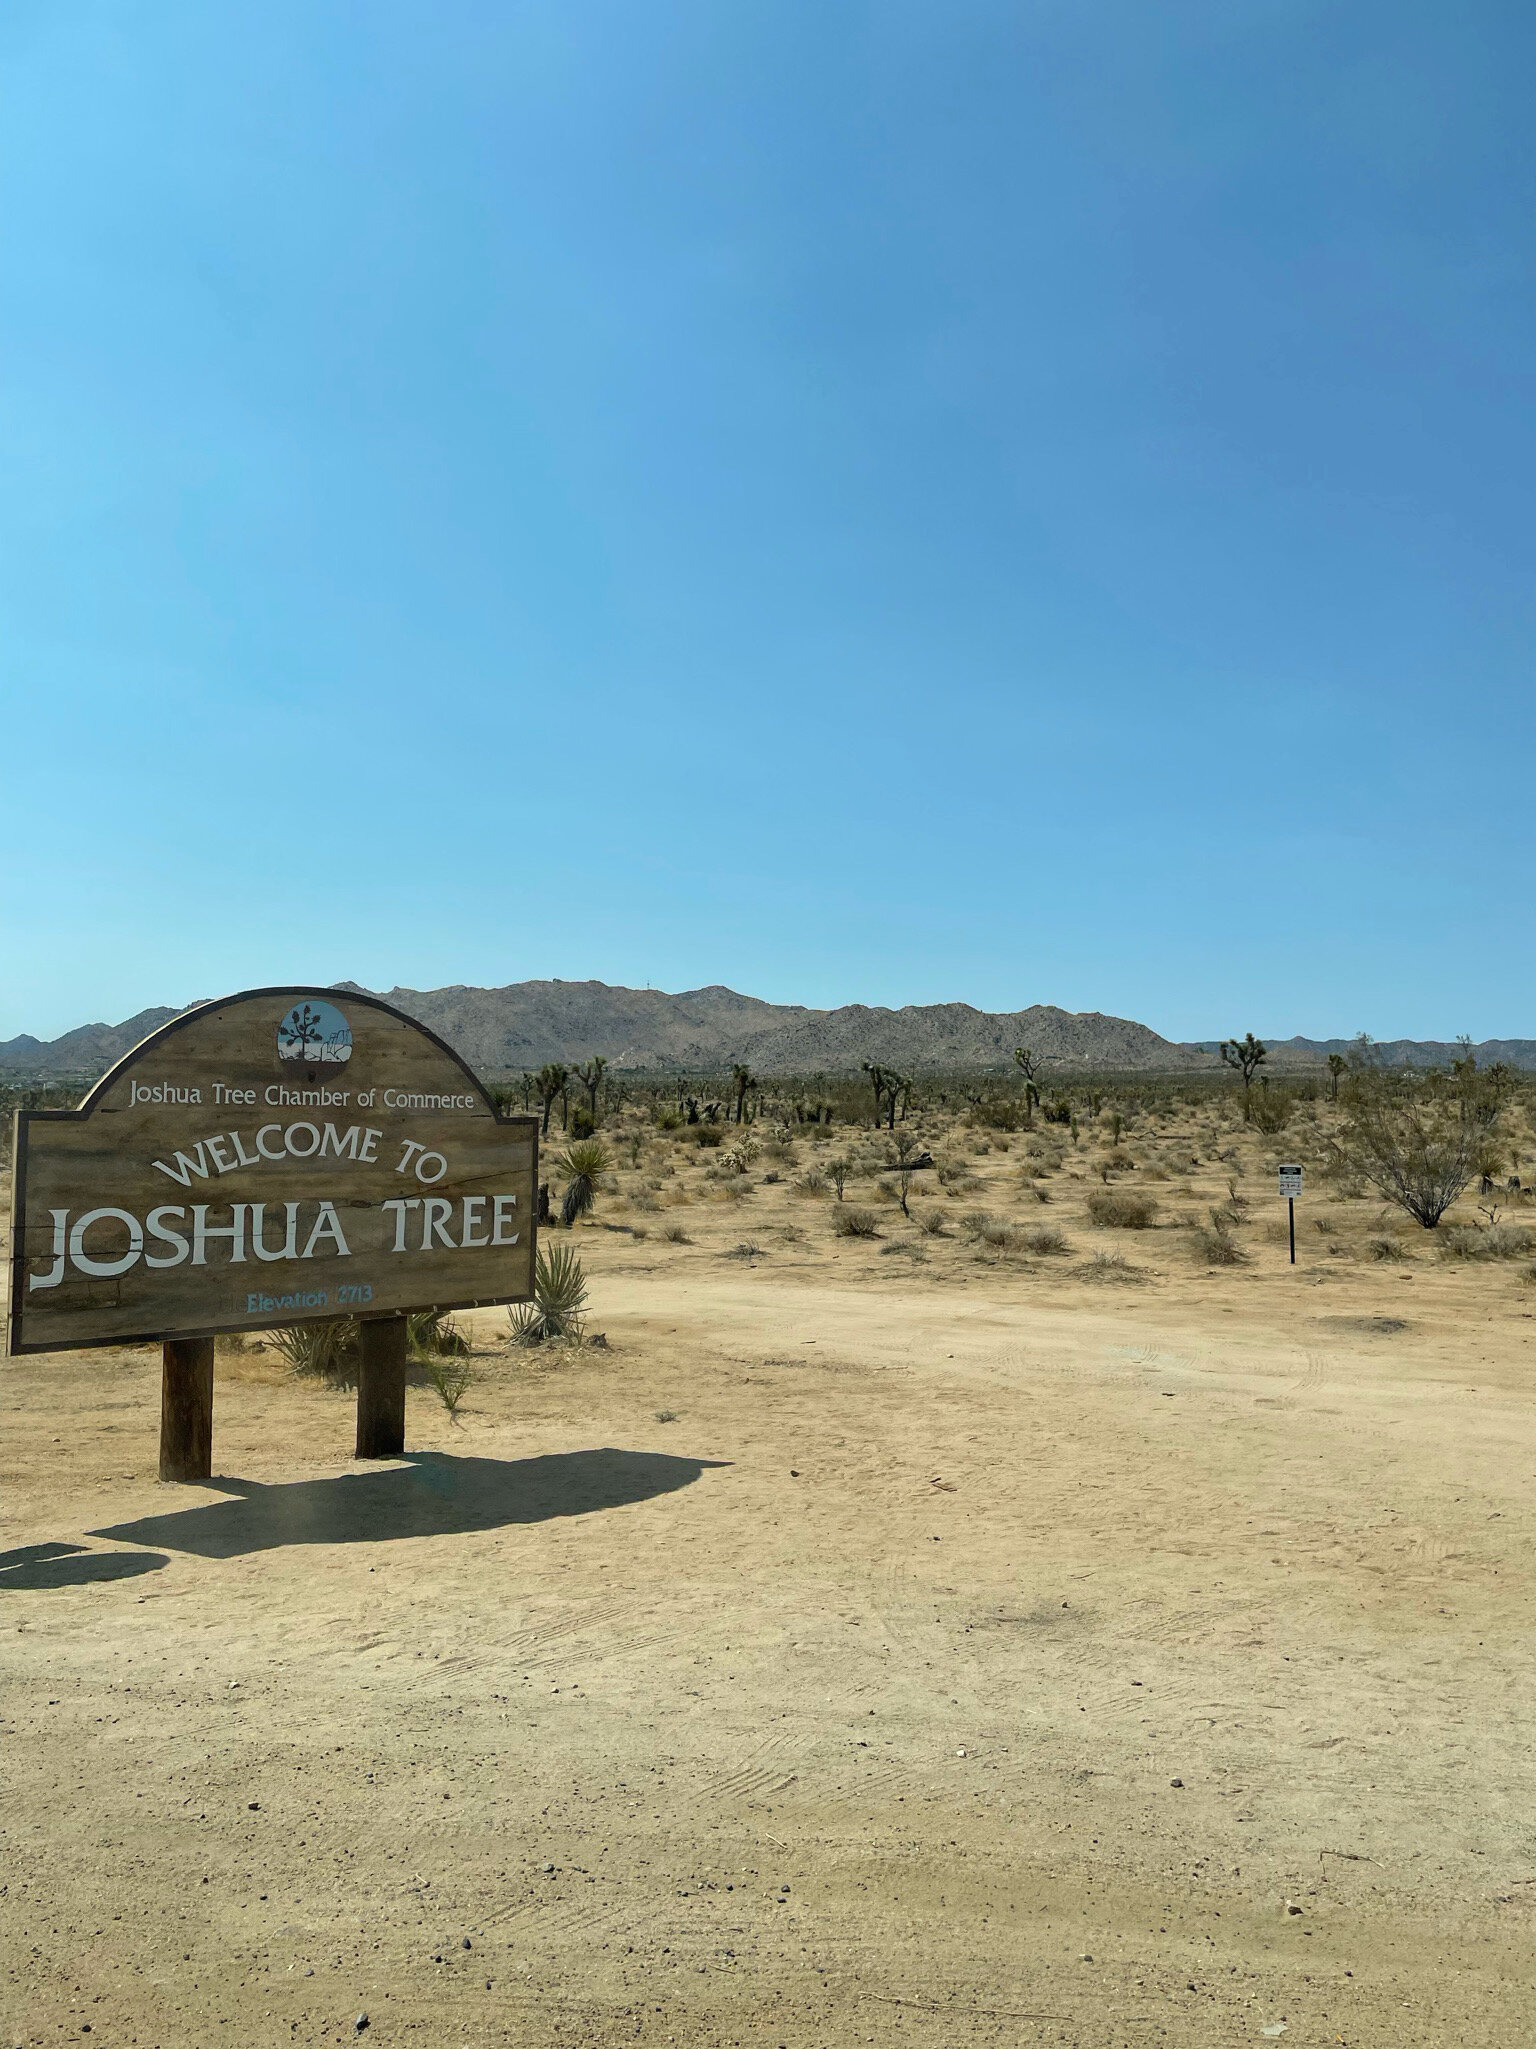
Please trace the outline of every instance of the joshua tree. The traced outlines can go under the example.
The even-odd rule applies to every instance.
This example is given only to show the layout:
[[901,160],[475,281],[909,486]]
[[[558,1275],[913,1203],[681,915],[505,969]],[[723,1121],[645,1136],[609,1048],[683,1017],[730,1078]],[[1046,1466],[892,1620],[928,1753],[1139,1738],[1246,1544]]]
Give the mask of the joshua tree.
[[913,1083],[911,1078],[892,1072],[887,1075],[886,1083],[889,1112],[888,1126],[894,1132],[898,1099],[900,1098],[904,1120]]
[[552,1106],[555,1098],[564,1094],[568,1083],[568,1070],[561,1063],[548,1063],[540,1069],[535,1078],[535,1086],[542,1105],[542,1135],[548,1136]]
[[1348,1060],[1340,1053],[1330,1053],[1327,1057],[1327,1066],[1329,1077],[1329,1101],[1337,1101],[1341,1076],[1348,1070]]
[[1024,1125],[1026,1130],[1033,1130],[1033,1111],[1041,1099],[1036,1080],[1036,1058],[1030,1048],[1021,1046],[1014,1049],[1013,1058],[1024,1080],[1025,1096],[1025,1114]]
[[840,1154],[828,1161],[825,1172],[832,1182],[839,1202],[843,1200],[846,1180],[853,1168],[853,1162],[849,1156]]
[[883,1103],[888,1083],[888,1073],[879,1063],[862,1062],[862,1070],[869,1078],[875,1100],[875,1124],[877,1128],[882,1120]]
[[1244,1122],[1250,1121],[1252,1080],[1258,1068],[1267,1058],[1267,1048],[1249,1031],[1242,1041],[1230,1040],[1221,1042],[1219,1051],[1223,1063],[1241,1074],[1244,1091]]
[[598,1095],[608,1063],[604,1056],[594,1055],[589,1061],[576,1067],[575,1076],[588,1091],[590,1114],[594,1129],[598,1121],[597,1106]]
[[744,1102],[747,1094],[759,1085],[747,1064],[739,1062],[732,1066],[732,1084],[735,1094],[735,1121],[739,1124],[743,1122]]

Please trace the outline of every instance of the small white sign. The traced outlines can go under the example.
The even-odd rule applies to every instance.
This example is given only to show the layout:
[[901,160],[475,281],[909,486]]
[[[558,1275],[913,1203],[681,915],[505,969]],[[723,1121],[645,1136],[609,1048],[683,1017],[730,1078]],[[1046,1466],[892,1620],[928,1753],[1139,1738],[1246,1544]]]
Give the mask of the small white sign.
[[1303,1192],[1304,1169],[1300,1164],[1281,1164],[1278,1170],[1279,1193],[1282,1198],[1299,1198]]

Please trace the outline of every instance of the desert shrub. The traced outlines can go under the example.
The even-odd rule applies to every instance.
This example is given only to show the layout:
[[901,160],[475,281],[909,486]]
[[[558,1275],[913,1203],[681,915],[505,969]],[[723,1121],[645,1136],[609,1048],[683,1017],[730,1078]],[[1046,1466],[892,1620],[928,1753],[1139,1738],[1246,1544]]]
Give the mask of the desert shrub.
[[1120,1188],[1100,1188],[1090,1192],[1087,1202],[1089,1218],[1096,1226],[1129,1229],[1147,1229],[1155,1223],[1158,1213],[1158,1204],[1153,1197]]
[[661,1235],[666,1242],[685,1245],[693,1243],[684,1226],[677,1223],[672,1223],[663,1227]]
[[763,1255],[762,1248],[753,1241],[746,1240],[729,1249],[723,1256],[752,1262]]
[[1135,1162],[1131,1155],[1117,1146],[1102,1161],[1102,1168],[1112,1172],[1124,1172],[1134,1169]]
[[1445,1078],[1367,1070],[1352,1077],[1345,1121],[1334,1144],[1334,1162],[1339,1184],[1363,1180],[1426,1229],[1436,1228],[1447,1210],[1473,1178],[1489,1149],[1489,1127],[1498,1110],[1495,1105],[1486,1120],[1472,1113],[1465,1098]]
[[1100,1251],[1074,1269],[1077,1278],[1094,1283],[1127,1284],[1139,1284],[1146,1279],[1145,1270],[1133,1265],[1118,1254]]
[[591,1211],[594,1206],[598,1182],[609,1167],[609,1156],[602,1142],[589,1136],[569,1145],[556,1163],[567,1181],[561,1207],[561,1221],[568,1229],[581,1216]]
[[990,1213],[980,1210],[967,1212],[960,1220],[960,1228],[966,1238],[974,1240],[981,1238],[994,1221]]
[[1260,1133],[1273,1136],[1284,1130],[1291,1119],[1295,1108],[1295,1097],[1289,1089],[1265,1087],[1261,1076],[1261,1086],[1251,1093],[1249,1100],[1249,1121]]
[[812,1167],[798,1177],[792,1185],[796,1192],[810,1196],[819,1196],[825,1193],[828,1185],[827,1176],[819,1167]]
[[1448,1227],[1443,1234],[1438,1248],[1442,1257],[1454,1260],[1496,1261],[1530,1257],[1533,1247],[1531,1233],[1518,1227],[1495,1223],[1487,1226],[1463,1225]]
[[844,1204],[834,1211],[834,1229],[837,1236],[844,1237],[871,1238],[879,1235],[877,1218],[873,1210]]
[[1047,1124],[1070,1125],[1072,1118],[1071,1102],[1063,1098],[1054,1102],[1043,1104],[1042,1111]]
[[596,1122],[589,1108],[582,1105],[576,1105],[571,1109],[569,1125],[569,1136],[577,1141],[590,1139],[596,1131]]
[[1246,1256],[1233,1238],[1230,1216],[1222,1210],[1212,1210],[1210,1228],[1196,1226],[1195,1235],[1196,1250],[1208,1266],[1232,1266],[1246,1262]]
[[270,1341],[295,1375],[318,1379],[333,1388],[349,1388],[357,1386],[360,1337],[356,1318],[335,1318],[303,1324],[270,1332]]
[[934,1207],[919,1213],[917,1220],[919,1227],[926,1235],[936,1237],[946,1234],[947,1213],[941,1209]]
[[1027,1229],[1022,1235],[1023,1243],[1028,1252],[1038,1255],[1058,1255],[1070,1253],[1071,1248],[1063,1232],[1055,1227],[1044,1226]]
[[447,1312],[433,1307],[407,1313],[408,1350],[417,1357],[460,1356],[467,1355],[471,1347],[463,1334],[450,1320]]
[[683,1127],[684,1120],[681,1113],[669,1105],[664,1105],[657,1108],[654,1114],[654,1122],[657,1129],[667,1132],[675,1131]]
[[560,1244],[539,1251],[536,1262],[533,1301],[513,1306],[509,1318],[513,1342],[524,1347],[552,1341],[579,1339],[583,1328],[587,1289],[581,1262],[570,1245]]
[[691,1128],[691,1138],[698,1147],[706,1149],[722,1147],[725,1136],[724,1126],[706,1123],[701,1123]]
[[761,1149],[759,1143],[754,1137],[747,1135],[737,1138],[730,1147],[723,1150],[720,1162],[721,1171],[745,1176]]
[[1020,1241],[1019,1234],[1012,1226],[1001,1220],[989,1219],[978,1234],[980,1241],[995,1251],[1012,1251],[1018,1249]]
[[1379,1262],[1402,1262],[1406,1256],[1400,1240],[1388,1234],[1381,1234],[1367,1239],[1367,1248],[1372,1258]]

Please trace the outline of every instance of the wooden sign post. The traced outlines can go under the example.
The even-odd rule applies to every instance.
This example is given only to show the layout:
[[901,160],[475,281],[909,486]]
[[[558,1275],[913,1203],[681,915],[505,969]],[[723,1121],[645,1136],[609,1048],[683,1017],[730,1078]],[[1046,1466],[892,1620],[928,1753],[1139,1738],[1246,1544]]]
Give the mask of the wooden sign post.
[[214,1334],[352,1317],[360,1319],[357,1456],[393,1456],[403,1450],[408,1311],[518,1302],[533,1294],[538,1118],[503,1115],[467,1066],[428,1029],[371,996],[301,987],[252,991],[197,1007],[150,1036],[92,1089],[77,1110],[17,1112],[8,1350],[22,1353],[163,1340],[161,1478],[187,1481],[211,1476]]

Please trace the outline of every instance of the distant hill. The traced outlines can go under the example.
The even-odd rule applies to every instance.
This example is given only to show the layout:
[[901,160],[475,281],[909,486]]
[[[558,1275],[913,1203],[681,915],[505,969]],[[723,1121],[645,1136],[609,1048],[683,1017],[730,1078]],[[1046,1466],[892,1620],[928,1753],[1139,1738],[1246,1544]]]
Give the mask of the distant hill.
[[[766,1075],[857,1072],[864,1060],[878,1060],[910,1073],[1000,1071],[1011,1067],[1013,1047],[1027,1043],[1048,1068],[1156,1072],[1208,1070],[1218,1066],[1217,1041],[1181,1045],[1131,1020],[1037,1005],[1013,1013],[989,1014],[962,1003],[886,1008],[852,1005],[830,1010],[767,1003],[718,985],[677,994],[615,987],[598,982],[535,981],[491,989],[457,986],[427,992],[398,988],[379,994],[441,1035],[478,1071],[492,1078],[515,1074],[557,1059],[569,1063],[601,1053],[615,1069],[654,1073],[718,1069],[740,1059]],[[114,1026],[88,1024],[47,1043],[27,1035],[0,1044],[0,1077],[93,1080],[150,1032],[181,1013],[155,1007]],[[1350,1039],[1272,1041],[1272,1065],[1278,1070],[1320,1066],[1329,1051],[1351,1051]],[[1441,1064],[1460,1049],[1433,1042],[1392,1041],[1377,1048],[1383,1060],[1414,1065]],[[1499,1040],[1475,1047],[1479,1060],[1536,1069],[1536,1040]],[[334,987],[363,993],[355,982]]]
[[179,1008],[154,1007],[139,1013],[115,1027],[100,1023],[82,1026],[47,1043],[25,1034],[0,1044],[0,1075],[59,1076],[65,1078],[96,1078],[153,1031],[180,1014]]

